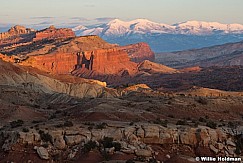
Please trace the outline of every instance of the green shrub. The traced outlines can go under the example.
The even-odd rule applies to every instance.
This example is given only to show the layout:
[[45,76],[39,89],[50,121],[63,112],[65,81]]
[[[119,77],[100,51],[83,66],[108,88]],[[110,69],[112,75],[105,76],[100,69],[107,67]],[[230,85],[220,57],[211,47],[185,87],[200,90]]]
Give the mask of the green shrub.
[[174,115],[170,114],[169,113],[168,117],[173,118],[174,118]]
[[11,129],[12,128],[14,128],[22,126],[24,123],[24,121],[22,120],[16,120],[18,121],[14,121],[10,122]]
[[134,125],[134,122],[130,122],[129,125],[132,126]]
[[100,141],[101,145],[102,143],[103,148],[110,148],[114,147],[115,149],[115,151],[120,151],[121,149],[121,144],[119,142],[115,142],[113,141],[114,139],[110,137],[104,137],[103,140]]
[[27,128],[23,128],[22,131],[27,133],[28,131],[29,133],[29,129]]
[[217,128],[217,124],[216,123],[212,121],[208,121],[206,124],[206,126],[212,128],[212,129],[216,129]]
[[235,152],[237,155],[241,155],[241,154],[243,150],[243,134],[238,134],[240,135],[236,135],[235,138],[236,148]]
[[115,151],[120,151],[121,149],[121,144],[118,142],[113,142],[113,146],[115,147]]
[[72,127],[73,125],[72,121],[68,121],[64,122],[64,125],[62,126],[67,127]]
[[46,143],[42,145],[44,148],[48,148],[50,146]]
[[50,142],[52,145],[53,141],[51,140],[53,140],[52,136],[48,133],[43,132],[45,131],[39,130],[40,137],[42,141],[46,142]]
[[196,128],[198,127],[199,123],[200,122],[195,122],[193,126]]
[[237,128],[238,124],[239,126],[238,122],[230,122],[232,121],[228,122],[228,127],[233,128],[233,129]]
[[206,119],[202,117],[200,117],[199,120],[201,122],[206,122]]
[[168,120],[162,120],[159,118],[158,118],[154,121],[153,122],[154,124],[158,124],[162,126],[167,127],[168,123]]
[[187,124],[186,120],[178,120],[176,124],[177,125],[187,125],[188,123]]
[[96,125],[96,129],[105,129],[107,125],[107,123],[106,123],[102,122],[104,123],[98,124]]
[[133,159],[130,159],[125,162],[127,163],[135,163]]
[[207,105],[208,104],[208,100],[207,99],[203,97],[198,97],[200,98],[196,98],[196,101],[201,104],[203,105]]
[[111,157],[106,151],[102,151],[101,154],[103,158],[105,161],[109,161],[111,158]]
[[32,123],[35,124],[43,122],[42,120],[33,120]]
[[51,119],[55,119],[57,117],[55,116],[57,115],[53,114],[49,117],[50,121]]
[[109,148],[113,147],[113,138],[109,137],[105,137],[103,138],[105,139],[101,140],[101,144],[102,144],[104,148]]
[[86,153],[90,152],[91,150],[96,148],[97,146],[96,142],[91,140],[89,141],[85,144],[84,144],[83,148],[83,152]]

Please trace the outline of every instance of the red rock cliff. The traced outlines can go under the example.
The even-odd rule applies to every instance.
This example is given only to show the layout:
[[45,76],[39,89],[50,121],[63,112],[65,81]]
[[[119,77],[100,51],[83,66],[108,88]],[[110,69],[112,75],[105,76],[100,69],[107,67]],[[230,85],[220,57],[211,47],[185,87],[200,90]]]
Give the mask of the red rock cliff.
[[31,56],[27,61],[32,66],[56,74],[67,74],[71,72],[76,69],[80,69],[84,68],[88,70],[97,72],[101,74],[117,74],[123,70],[127,70],[131,75],[137,71],[137,64],[130,61],[128,55],[124,50],[121,50],[114,48],[110,49],[100,49],[92,51],[85,51],[78,53],[56,53],[44,55],[35,56]]
[[34,39],[32,40],[35,41],[36,41],[44,39],[49,39],[66,38],[71,38],[75,37],[75,33],[70,29],[66,28],[62,28],[58,29],[53,26],[50,26],[50,27],[43,30],[37,32]]
[[148,60],[153,61],[155,60],[155,56],[153,51],[151,50],[150,46],[146,43],[136,43],[138,44],[133,44],[121,47],[119,48],[125,50],[128,54],[131,60],[132,61],[138,63],[143,62],[141,61]]
[[35,56],[31,56],[27,61],[31,66],[46,71],[56,74],[67,74],[74,70],[77,62],[77,58],[76,54],[72,53],[53,53],[55,54],[50,54]]

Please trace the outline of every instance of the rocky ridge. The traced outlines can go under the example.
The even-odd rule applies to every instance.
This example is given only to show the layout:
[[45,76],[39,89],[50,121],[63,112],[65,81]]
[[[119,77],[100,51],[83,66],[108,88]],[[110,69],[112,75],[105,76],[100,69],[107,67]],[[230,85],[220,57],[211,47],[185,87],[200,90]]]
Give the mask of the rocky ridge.
[[[58,29],[53,26],[51,26],[48,28],[38,31],[37,31],[33,29],[26,28],[22,26],[15,26],[11,28],[10,28],[8,32],[0,33],[0,47],[3,49],[0,49],[1,51],[10,50],[20,47],[20,48],[23,46],[28,46],[34,42],[39,41],[44,41],[56,39],[61,39],[65,38],[66,39],[75,37],[75,33],[70,29],[66,28],[62,28]],[[41,43],[42,42],[38,43],[41,44]]]
[[35,31],[34,29],[26,28],[22,26],[17,25],[13,27],[12,27],[6,32],[0,33],[0,37],[1,41],[3,39],[5,39],[19,35],[22,35],[34,33]]
[[131,59],[131,61],[138,63],[139,63],[145,60],[153,61],[155,60],[155,56],[153,51],[151,50],[150,46],[146,43],[138,43],[136,44],[129,45],[125,46],[122,46],[121,49],[125,50],[128,54]]
[[218,66],[227,66],[242,65],[243,63],[242,59],[243,55],[243,42],[241,41],[242,42],[224,44],[222,45],[214,46],[198,49],[188,50],[175,52],[167,53],[162,53],[156,54],[156,62],[170,66],[179,68],[180,67],[186,67],[199,66],[203,67]]
[[[1,131],[2,138],[1,139],[1,148],[5,151],[9,151],[18,152],[16,145],[22,145],[35,146],[34,148],[41,159],[52,161],[55,155],[59,154],[59,158],[54,159],[69,160],[79,160],[80,158],[79,153],[85,152],[88,147],[87,145],[93,142],[95,143],[93,147],[90,150],[100,149],[112,156],[116,153],[121,153],[133,155],[135,159],[141,157],[148,161],[158,159],[161,154],[161,151],[156,150],[155,145],[165,145],[175,151],[180,152],[180,146],[186,148],[192,154],[189,158],[194,159],[197,150],[208,149],[207,156],[236,157],[240,158],[239,154],[240,148],[237,143],[243,140],[242,135],[243,133],[242,128],[233,129],[229,128],[224,128],[212,129],[207,127],[201,126],[194,128],[190,128],[179,126],[164,127],[159,125],[155,125],[139,123],[135,125],[128,126],[124,124],[111,124],[102,129],[96,129],[86,125],[81,125],[82,127],[75,125],[71,127],[54,128],[47,130],[40,128],[39,132],[35,129],[31,129],[27,132],[17,130],[15,131]],[[114,144],[119,144],[119,146],[108,146],[103,142],[105,141],[109,142],[110,139]],[[44,139],[43,134],[49,135],[49,139]],[[171,153],[166,154],[167,160],[169,160]],[[42,147],[45,143],[46,148]]]
[[63,38],[68,39],[66,38],[71,38],[75,37],[75,33],[70,29],[66,28],[62,28],[58,29],[53,26],[50,26],[50,27],[43,30],[37,31],[33,40],[34,41],[36,41],[46,39],[59,39]]
[[13,86],[17,86],[35,89],[36,91],[40,91],[42,92],[51,94],[52,93],[61,93],[76,97],[82,98],[85,97],[98,97],[103,95],[106,91],[106,83],[93,80],[79,79],[75,80],[75,82],[72,82],[73,78],[75,79],[75,77],[71,78],[70,79],[66,77],[66,81],[61,80],[61,78],[56,78],[42,72],[38,72],[38,70],[33,70],[29,68],[21,67],[17,65],[13,65],[4,61],[0,60],[0,65],[1,69],[0,73],[1,75],[0,84],[2,85]]

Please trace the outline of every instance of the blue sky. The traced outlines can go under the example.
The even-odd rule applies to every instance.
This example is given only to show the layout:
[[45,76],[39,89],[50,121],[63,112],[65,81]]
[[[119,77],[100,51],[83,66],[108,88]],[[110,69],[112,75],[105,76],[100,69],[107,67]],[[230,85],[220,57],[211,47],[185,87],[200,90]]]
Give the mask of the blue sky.
[[243,0],[1,0],[0,21],[0,27],[6,26],[12,24],[18,24],[36,27],[48,26],[52,24],[59,26],[75,26],[79,24],[87,25],[90,24],[106,22],[114,18],[119,18],[123,20],[129,20],[139,18],[145,18],[157,22],[171,24],[190,20],[213,21],[217,21],[223,23],[238,23],[243,24]]

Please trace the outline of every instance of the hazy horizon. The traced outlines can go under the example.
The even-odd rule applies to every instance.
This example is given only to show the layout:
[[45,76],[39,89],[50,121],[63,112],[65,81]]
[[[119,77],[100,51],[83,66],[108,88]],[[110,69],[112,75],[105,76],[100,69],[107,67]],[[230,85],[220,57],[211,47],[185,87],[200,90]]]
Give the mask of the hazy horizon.
[[153,0],[153,3],[150,3],[146,0],[125,0],[121,1],[117,0],[82,0],[82,2],[78,0],[72,0],[68,1],[62,0],[44,0],[40,1],[34,0],[9,0],[1,2],[0,19],[0,30],[2,31],[7,27],[17,24],[35,28],[43,28],[52,25],[69,27],[73,27],[79,25],[87,25],[105,23],[116,18],[126,21],[141,18],[149,19],[149,20],[160,23],[172,24],[182,22],[193,20],[201,21],[225,23],[229,24],[234,23],[243,24],[243,10],[240,9],[243,5],[243,0],[206,0],[202,1],[196,0]]

